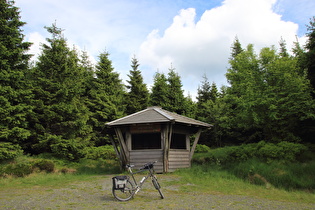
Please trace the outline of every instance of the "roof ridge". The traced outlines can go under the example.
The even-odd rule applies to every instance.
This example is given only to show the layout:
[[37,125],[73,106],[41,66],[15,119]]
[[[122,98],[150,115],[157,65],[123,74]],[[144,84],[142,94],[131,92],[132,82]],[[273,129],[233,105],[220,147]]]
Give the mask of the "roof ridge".
[[152,107],[152,109],[153,109],[160,114],[168,119],[173,121],[174,120],[176,119],[164,112],[167,110],[165,110],[160,107]]
[[188,119],[193,121],[196,122],[206,125],[211,125],[207,123],[199,120],[197,120],[193,118],[187,117],[188,116],[181,115],[175,112],[171,112],[166,110],[163,111],[169,112],[174,115],[179,116],[177,117]]

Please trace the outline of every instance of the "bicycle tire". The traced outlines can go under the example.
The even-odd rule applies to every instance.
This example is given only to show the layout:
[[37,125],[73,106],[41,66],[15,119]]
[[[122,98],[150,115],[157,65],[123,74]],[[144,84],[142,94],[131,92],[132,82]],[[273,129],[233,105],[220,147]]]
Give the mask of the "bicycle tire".
[[161,197],[161,199],[164,199],[164,196],[161,190],[160,184],[158,182],[156,177],[153,177],[152,180],[153,186],[154,184],[155,189],[157,189]]
[[133,190],[133,184],[129,181],[131,180],[127,180],[127,182],[124,189],[118,189],[112,188],[112,191],[113,195],[117,200],[122,201],[126,201],[130,200],[133,196],[134,195]]

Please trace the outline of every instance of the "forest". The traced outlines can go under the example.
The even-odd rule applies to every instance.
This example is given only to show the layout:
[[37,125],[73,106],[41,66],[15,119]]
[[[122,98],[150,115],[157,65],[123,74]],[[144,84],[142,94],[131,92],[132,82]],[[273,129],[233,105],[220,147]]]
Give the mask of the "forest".
[[86,52],[69,47],[61,29],[55,24],[45,27],[50,35],[42,46],[40,54],[35,62],[31,62],[32,55],[27,52],[32,44],[25,41],[22,28],[26,23],[21,21],[20,10],[14,5],[14,1],[1,1],[0,6],[0,145],[0,161],[12,159],[22,154],[33,155],[50,154],[56,157],[73,161],[86,157],[91,152],[111,143],[104,131],[105,123],[144,109],[150,106],[159,106],[167,110],[212,124],[214,128],[203,133],[199,143],[213,148],[262,142],[277,144],[284,142],[307,145],[314,144],[315,128],[315,105],[314,101],[315,75],[315,17],[311,18],[308,26],[307,39],[305,46],[296,41],[293,49],[287,49],[285,40],[279,40],[279,46],[267,46],[258,52],[254,52],[254,43],[243,47],[237,37],[231,45],[231,52],[226,76],[229,86],[218,87],[204,75],[198,89],[196,101],[189,96],[185,96],[180,76],[174,68],[170,68],[167,74],[157,72],[154,77],[154,85],[150,87],[144,83],[139,62],[134,56],[130,63],[129,79],[124,83],[112,65],[109,52],[105,51],[99,55],[95,66],[90,60]]

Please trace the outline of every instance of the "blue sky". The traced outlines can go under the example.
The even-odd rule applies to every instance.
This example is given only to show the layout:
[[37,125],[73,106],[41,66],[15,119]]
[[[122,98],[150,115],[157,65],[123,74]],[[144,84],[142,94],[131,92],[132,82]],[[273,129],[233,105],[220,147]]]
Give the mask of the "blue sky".
[[116,71],[120,74],[122,81],[126,80],[130,69],[131,59],[134,55],[139,60],[140,66],[145,82],[150,88],[153,82],[153,76],[157,71],[167,73],[169,67],[173,66],[181,77],[185,94],[190,94],[194,99],[203,75],[207,75],[209,82],[215,82],[219,87],[227,84],[225,74],[228,67],[228,59],[230,55],[230,48],[237,35],[244,48],[248,44],[254,44],[257,54],[261,48],[273,45],[277,47],[281,37],[285,40],[289,49],[297,36],[302,45],[305,41],[306,26],[311,17],[315,15],[315,0],[194,0],[59,0],[17,0],[15,5],[21,9],[21,19],[27,23],[24,27],[25,39],[34,43],[30,51],[36,55],[40,54],[40,46],[49,36],[43,26],[49,26],[56,21],[58,27],[64,29],[64,35],[68,41],[69,45],[88,52],[92,61],[96,63],[98,55],[106,50],[110,53],[110,58]]

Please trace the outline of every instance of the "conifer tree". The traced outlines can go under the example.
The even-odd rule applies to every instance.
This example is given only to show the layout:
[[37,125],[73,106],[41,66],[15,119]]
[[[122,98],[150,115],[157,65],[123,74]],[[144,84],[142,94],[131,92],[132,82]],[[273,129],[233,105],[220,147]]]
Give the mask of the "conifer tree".
[[[315,90],[315,15],[310,21],[310,22],[307,28],[308,32],[306,35],[308,38],[306,45],[307,52],[306,55],[306,62],[307,68],[308,78],[310,81],[314,92]],[[315,92],[312,93],[313,98],[315,98]]]
[[138,60],[134,57],[133,56],[131,63],[132,70],[130,70],[130,74],[128,75],[129,79],[128,81],[127,81],[129,85],[126,85],[128,92],[127,90],[126,99],[126,112],[127,114],[131,114],[147,108],[148,104],[149,96],[149,92],[146,85],[143,81],[143,78],[139,69],[139,65]]
[[243,50],[240,42],[238,38],[239,37],[236,37],[232,47],[231,58],[232,59],[236,58],[236,56],[242,52],[243,52]]
[[66,40],[63,36],[62,30],[54,24],[50,27],[46,27],[47,31],[51,34],[52,38],[47,38],[48,44],[43,44],[41,53],[33,71],[33,81],[34,87],[33,91],[35,98],[34,105],[37,107],[34,109],[36,116],[33,120],[34,135],[33,137],[37,143],[35,146],[38,152],[51,152],[60,157],[71,159],[76,159],[82,157],[82,149],[88,145],[91,131],[91,127],[86,124],[89,117],[89,112],[81,97],[84,93],[85,70],[80,65],[77,52],[68,48]]
[[181,80],[180,77],[173,67],[172,66],[169,70],[167,81],[168,83],[168,103],[167,103],[165,108],[169,111],[175,112],[179,114],[184,114],[185,112],[185,98],[183,93]]
[[104,143],[109,143],[106,137],[101,133],[106,123],[116,119],[122,117],[124,113],[123,104],[123,98],[124,92],[123,85],[118,73],[114,71],[111,60],[109,58],[109,52],[104,52],[99,55],[99,59],[95,69],[95,77],[91,77],[89,84],[87,100],[86,102],[89,108],[91,115],[89,120],[89,124],[93,127],[93,135],[92,140],[96,146],[106,144]]
[[228,69],[227,78],[231,85],[225,97],[226,104],[229,104],[231,109],[227,113],[226,124],[239,132],[243,137],[246,132],[246,141],[257,140],[263,140],[276,142],[281,141],[299,141],[300,137],[298,134],[298,125],[302,120],[314,118],[314,104],[310,95],[309,82],[304,75],[299,74],[300,70],[296,57],[281,56],[274,48],[263,48],[258,56],[254,53],[253,46],[249,45],[246,50],[242,52],[235,58],[230,60],[231,68]]
[[21,27],[26,24],[20,20],[20,12],[18,8],[14,6],[14,1],[6,0],[2,0],[0,3],[0,117],[0,142],[9,142],[14,144],[18,144],[24,147],[24,144],[31,134],[29,127],[28,119],[32,112],[32,108],[29,104],[29,102],[31,95],[26,77],[29,61],[31,55],[27,54],[31,43],[25,42]]
[[165,75],[165,74],[157,72],[154,76],[154,83],[152,89],[151,88],[150,100],[149,102],[151,106],[159,106],[165,109],[168,102],[168,88],[167,79]]
[[203,76],[203,82],[202,80],[201,86],[198,87],[197,94],[197,99],[198,103],[197,101],[198,106],[203,103],[211,99],[211,88],[210,84],[206,75]]

